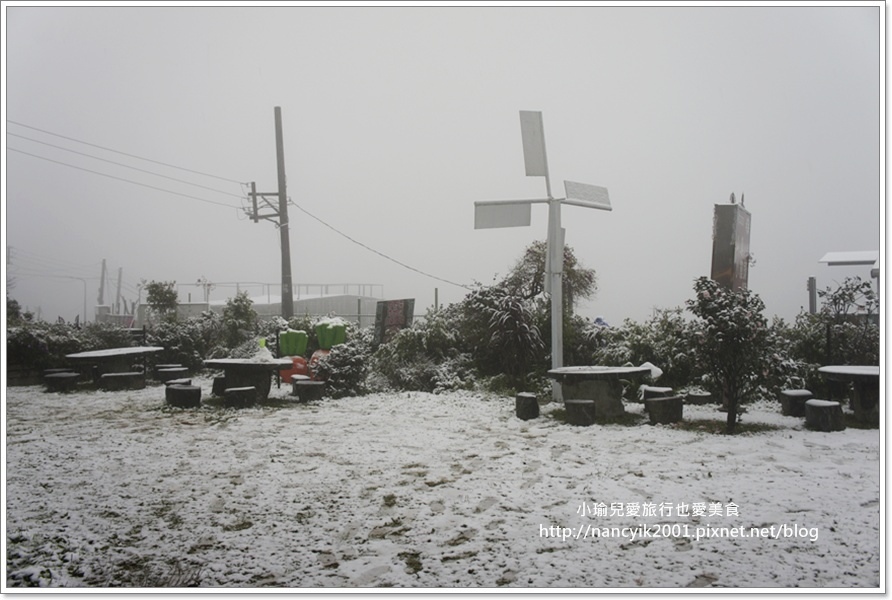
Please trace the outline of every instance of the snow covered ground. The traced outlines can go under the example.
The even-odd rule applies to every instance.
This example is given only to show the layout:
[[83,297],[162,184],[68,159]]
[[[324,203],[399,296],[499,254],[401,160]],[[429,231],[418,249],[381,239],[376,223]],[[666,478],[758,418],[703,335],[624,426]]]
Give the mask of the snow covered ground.
[[[780,429],[732,437],[645,424],[580,427],[563,424],[549,415],[558,405],[544,405],[540,418],[523,422],[514,415],[514,400],[467,393],[440,394],[404,393],[297,404],[286,386],[273,390],[268,405],[229,411],[210,401],[211,379],[192,378],[203,390],[204,407],[188,410],[165,408],[163,386],[132,392],[45,393],[41,386],[6,389],[6,586],[160,586],[198,583],[201,587],[250,588],[430,588],[649,589],[694,587],[753,588],[886,588],[880,553],[881,493],[879,431],[853,429],[829,434],[804,430],[802,419],[782,416],[777,405],[752,406],[743,420],[778,425]],[[685,419],[724,419],[715,407],[685,406]],[[641,412],[641,405],[631,403],[628,412]]]

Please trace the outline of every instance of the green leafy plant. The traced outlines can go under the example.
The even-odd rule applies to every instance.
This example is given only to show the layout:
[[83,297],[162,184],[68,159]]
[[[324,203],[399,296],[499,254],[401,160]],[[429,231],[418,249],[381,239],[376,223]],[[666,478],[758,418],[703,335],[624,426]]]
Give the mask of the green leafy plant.
[[758,377],[766,368],[769,345],[769,335],[767,319],[763,316],[764,304],[760,298],[748,290],[731,290],[708,278],[702,277],[695,281],[695,298],[687,302],[688,308],[698,320],[691,341],[701,367],[725,402],[728,411],[726,427],[727,433],[733,433],[737,424],[739,404],[755,392],[758,387]]

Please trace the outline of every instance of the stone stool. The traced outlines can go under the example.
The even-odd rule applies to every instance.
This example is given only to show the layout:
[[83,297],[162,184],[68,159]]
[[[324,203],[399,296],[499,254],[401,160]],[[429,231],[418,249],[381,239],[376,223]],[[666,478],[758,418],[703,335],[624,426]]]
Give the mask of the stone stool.
[[651,424],[666,424],[675,423],[683,420],[683,398],[679,396],[661,397],[649,398],[644,400],[646,413],[648,412]]
[[780,392],[780,398],[782,409],[782,414],[786,416],[805,417],[805,408],[806,402],[812,398],[813,394],[809,390],[803,389],[793,389],[791,390],[784,390]]
[[540,413],[538,400],[535,394],[523,392],[517,394],[515,400],[515,409],[516,415],[519,419],[526,420],[537,418]]
[[564,400],[567,422],[574,425],[587,426],[594,424],[595,414],[595,400],[574,399]]
[[297,374],[291,376],[292,382],[292,395],[297,396],[300,402],[307,402],[321,399],[324,391],[325,381],[313,381],[307,376]]
[[839,402],[816,399],[810,399],[805,402],[805,417],[806,427],[819,431],[829,432],[834,431],[841,431],[846,429],[844,415],[841,406]]
[[690,392],[686,397],[685,402],[686,404],[695,405],[707,405],[713,403],[713,398],[711,392]]
[[76,389],[79,378],[78,373],[68,372],[59,372],[45,375],[44,380],[47,392],[69,392]]
[[255,387],[251,386],[246,387],[228,388],[224,391],[224,405],[228,407],[237,408],[241,408],[251,406],[256,402],[257,396],[257,391]]
[[165,400],[168,405],[183,408],[201,407],[201,388],[197,386],[177,384],[172,385],[167,385],[165,389]]

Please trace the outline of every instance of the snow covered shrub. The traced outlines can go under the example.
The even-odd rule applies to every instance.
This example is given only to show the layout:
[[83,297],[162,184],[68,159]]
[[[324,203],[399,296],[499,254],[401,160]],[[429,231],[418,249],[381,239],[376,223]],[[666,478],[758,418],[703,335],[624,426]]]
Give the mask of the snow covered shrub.
[[613,328],[601,328],[596,332],[600,343],[591,356],[591,364],[618,366],[628,363],[640,365],[648,361],[664,371],[658,384],[679,389],[689,386],[699,377],[691,349],[692,324],[685,319],[681,308],[657,310],[651,319],[643,323],[639,323],[626,319],[621,327]]
[[64,324],[51,324],[41,321],[35,322],[24,322],[20,326],[7,329],[6,357],[8,364],[38,371],[64,364],[66,354],[79,351],[83,344],[79,337],[80,331]]
[[66,364],[66,355],[78,352],[133,345],[133,339],[128,331],[115,325],[102,323],[89,323],[79,328],[67,323],[49,323],[45,321],[22,321],[19,326],[7,329],[7,360],[11,364],[39,371],[48,368],[58,367]]
[[469,355],[461,351],[466,344],[459,330],[459,314],[454,305],[439,311],[429,311],[424,319],[415,321],[411,327],[400,330],[386,343],[380,345],[373,354],[371,368],[375,377],[381,377],[392,389],[433,392],[437,392],[468,387],[474,379],[472,362]]
[[536,302],[512,294],[504,287],[497,285],[473,289],[456,308],[457,325],[461,343],[473,358],[475,365],[481,376],[488,377],[503,375],[516,382],[522,388],[528,375],[546,368],[546,350],[544,341],[536,322]]
[[790,342],[791,336],[791,329],[782,319],[775,317],[769,328],[768,335],[766,361],[760,379],[760,394],[764,399],[778,401],[780,390],[806,388],[817,391],[818,388],[807,387],[812,371],[817,375],[816,369],[818,365],[811,365],[807,362],[793,353],[793,347]]
[[227,351],[221,315],[210,311],[205,311],[200,315],[181,321],[168,321],[157,324],[147,331],[147,344],[165,348],[152,358],[156,364],[180,364],[193,370],[201,369],[205,359],[227,356]]
[[364,395],[367,391],[366,382],[369,366],[369,356],[371,351],[374,332],[373,328],[356,329],[348,327],[346,343],[334,345],[329,353],[321,358],[317,364],[316,369],[317,374],[326,380],[326,394],[334,398]]

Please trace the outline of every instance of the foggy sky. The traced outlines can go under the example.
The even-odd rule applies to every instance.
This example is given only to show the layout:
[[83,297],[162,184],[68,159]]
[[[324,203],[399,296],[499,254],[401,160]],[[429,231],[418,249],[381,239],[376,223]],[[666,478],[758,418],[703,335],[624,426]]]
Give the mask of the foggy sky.
[[[216,283],[211,300],[232,297],[235,282],[280,283],[279,234],[271,221],[251,222],[243,212],[250,180],[263,192],[277,191],[274,106],[282,109],[288,195],[294,203],[378,253],[357,245],[290,206],[293,283],[381,283],[386,298],[415,298],[418,314],[433,305],[435,288],[441,304],[459,301],[476,281],[487,285],[507,273],[528,244],[546,238],[546,207],[534,205],[531,227],[473,230],[474,201],[545,197],[543,177],[525,177],[518,112],[542,110],[553,193],[560,196],[564,179],[608,187],[613,212],[563,207],[566,240],[582,264],[597,271],[599,291],[579,312],[615,323],[649,318],[654,308],[683,307],[697,277],[710,274],[713,206],[741,193],[752,216],[750,288],[765,300],[768,314],[791,319],[808,303],[805,280],[814,275],[821,289],[851,274],[869,278],[869,268],[832,268],[817,262],[828,251],[884,250],[881,77],[884,7],[879,3],[784,7],[770,5],[710,6],[319,7],[42,7],[5,3],[4,206],[9,295],[47,320],[82,314],[85,292],[91,322],[104,258],[110,275],[105,300],[112,303],[119,268],[124,299],[136,300],[139,281],[177,281],[181,300],[200,300],[199,277]],[[387,260],[378,252],[432,276],[427,276]]]

